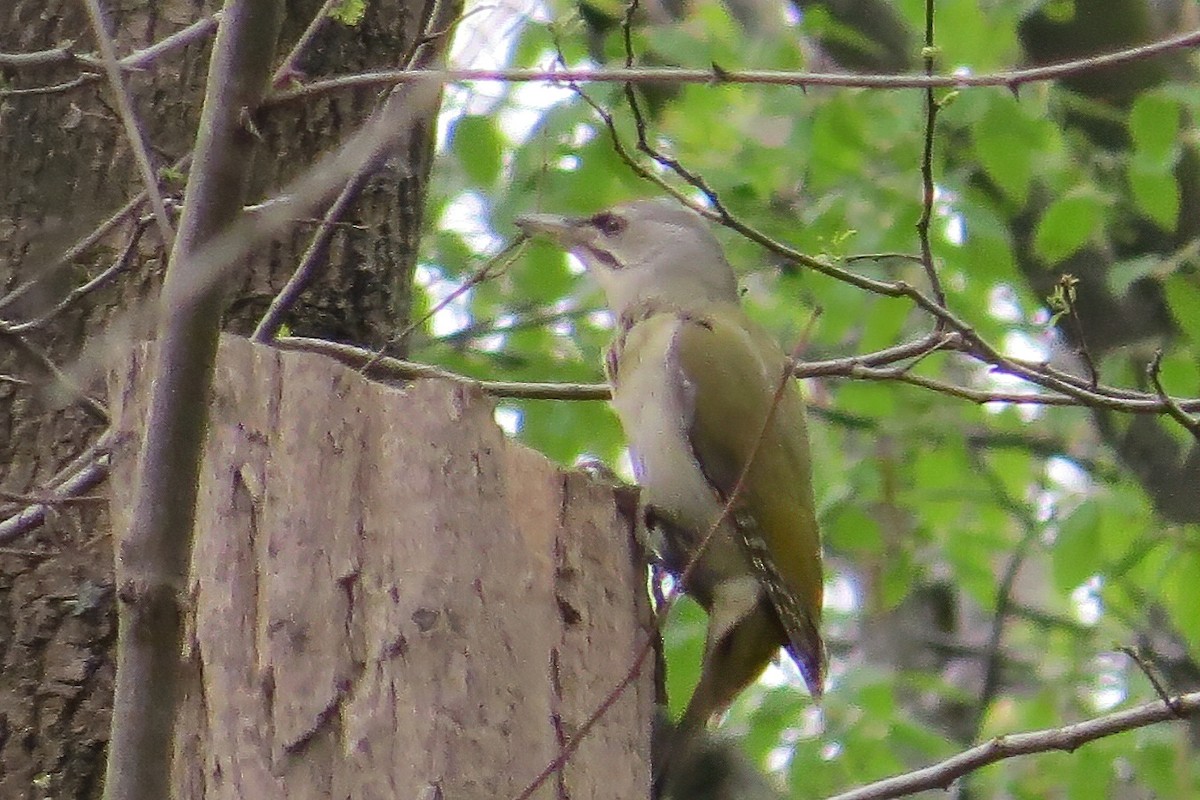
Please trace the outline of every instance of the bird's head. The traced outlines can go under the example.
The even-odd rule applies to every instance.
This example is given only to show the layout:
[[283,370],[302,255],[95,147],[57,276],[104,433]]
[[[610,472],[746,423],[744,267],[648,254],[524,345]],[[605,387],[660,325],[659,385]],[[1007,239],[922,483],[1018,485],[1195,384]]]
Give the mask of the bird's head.
[[545,236],[580,259],[604,291],[610,308],[617,316],[638,303],[658,300],[682,309],[714,303],[737,303],[738,297],[735,276],[706,220],[698,214],[671,199],[637,200],[582,218],[538,214],[518,218],[517,225],[527,234]]

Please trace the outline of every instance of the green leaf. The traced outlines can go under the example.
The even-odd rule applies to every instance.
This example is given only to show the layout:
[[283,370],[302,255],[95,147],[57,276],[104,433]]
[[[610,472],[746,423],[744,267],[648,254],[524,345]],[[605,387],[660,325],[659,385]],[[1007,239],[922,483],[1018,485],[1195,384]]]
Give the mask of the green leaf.
[[840,550],[863,553],[878,553],[882,547],[882,539],[878,522],[857,505],[849,505],[839,510],[823,527],[830,546]]
[[1034,250],[1050,267],[1075,253],[1095,234],[1103,219],[1103,206],[1097,197],[1090,195],[1074,195],[1061,198],[1053,202],[1043,215],[1038,224],[1034,240]]
[[1119,296],[1124,295],[1135,282],[1143,278],[1154,276],[1162,268],[1162,258],[1157,255],[1145,255],[1117,262],[1110,267],[1105,275],[1106,285],[1111,292]]
[[1179,134],[1181,111],[1176,100],[1150,93],[1140,95],[1135,101],[1130,111],[1128,124],[1137,154],[1165,169],[1173,166],[1179,151]]
[[860,172],[865,156],[862,132],[862,114],[848,102],[836,101],[828,103],[817,110],[812,127],[811,140],[812,168],[815,180],[820,184],[826,181],[833,185],[847,173]]
[[[1142,742],[1129,753],[1133,759],[1138,778],[1145,781],[1155,796],[1165,798],[1186,796],[1189,792],[1187,788],[1189,776],[1195,772],[1194,759],[1181,758],[1178,744],[1172,738],[1168,737],[1163,740]],[[1153,735],[1154,730],[1147,730],[1147,734]]]
[[477,115],[462,116],[453,127],[451,146],[463,170],[471,180],[483,187],[490,187],[497,183],[500,174],[502,163],[503,142],[493,118]]
[[1181,332],[1195,344],[1200,344],[1200,333],[1196,329],[1197,320],[1200,320],[1200,287],[1195,280],[1179,275],[1173,275],[1165,281],[1165,289],[1170,310]]
[[879,298],[873,305],[863,325],[863,332],[857,347],[866,352],[883,349],[899,341],[906,321],[910,317],[911,310],[907,305],[888,298]]
[[1088,501],[1082,504],[1063,521],[1056,536],[1052,552],[1052,575],[1058,592],[1068,594],[1100,569],[1100,518],[1097,503]]
[[1033,157],[1034,153],[1032,137],[1036,135],[1036,125],[1031,125],[1014,100],[993,103],[986,114],[972,127],[976,153],[986,172],[1013,202],[1023,204],[1027,198],[1033,174]]
[[1075,751],[1066,771],[1068,780],[1068,799],[1073,800],[1090,800],[1110,796],[1109,785],[1112,775],[1112,754],[1103,752],[1100,747],[1094,746]]
[[673,717],[677,717],[683,710],[699,679],[699,670],[703,654],[707,623],[707,616],[698,604],[685,595],[672,605],[669,621],[664,632],[663,642],[667,666],[666,684],[669,706]]
[[1145,168],[1135,159],[1129,170],[1128,179],[1135,203],[1138,209],[1165,231],[1173,233],[1177,224],[1180,207],[1180,194],[1178,184],[1174,175],[1171,171],[1153,167]]
[[346,26],[353,27],[359,24],[365,14],[367,4],[366,0],[342,0],[329,9],[328,16]]
[[1181,548],[1172,562],[1173,568],[1163,592],[1164,599],[1174,624],[1174,629],[1181,635],[1188,646],[1192,659],[1200,659],[1200,616],[1197,612],[1200,607],[1200,550],[1197,546],[1197,532],[1193,530],[1191,547]]
[[1068,23],[1074,20],[1077,12],[1074,0],[1048,0],[1040,6],[1041,13],[1049,20],[1056,23]]
[[947,536],[942,550],[943,556],[951,568],[955,584],[972,597],[981,607],[989,609],[995,606],[996,598],[996,578],[993,564],[994,552],[978,546],[978,531],[967,529]]

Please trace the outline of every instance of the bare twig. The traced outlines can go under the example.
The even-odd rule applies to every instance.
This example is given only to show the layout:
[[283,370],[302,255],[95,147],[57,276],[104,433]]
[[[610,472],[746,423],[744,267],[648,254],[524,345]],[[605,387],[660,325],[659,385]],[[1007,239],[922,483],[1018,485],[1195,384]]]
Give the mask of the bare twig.
[[[72,265],[74,261],[98,243],[117,226],[139,210],[148,195],[143,191],[129,200],[117,211],[65,251],[51,264],[41,270],[37,276],[19,285],[0,299],[0,311],[15,303],[39,285],[58,275],[63,270]],[[184,170],[190,163],[191,158],[190,154],[178,160],[170,167],[174,170]]]
[[321,220],[295,270],[284,286],[274,298],[251,336],[252,340],[259,342],[267,342],[275,336],[285,317],[311,282],[325,266],[329,247],[338,223],[358,197],[371,173],[369,169],[362,169],[348,181]]
[[[896,367],[876,366],[915,356],[929,347],[929,342],[922,340],[860,356],[798,364],[793,372],[797,378],[840,377],[865,380],[902,382],[978,404],[999,402],[1023,405],[1070,406],[1101,405],[1126,413],[1149,414],[1166,414],[1166,407],[1161,398],[1148,394],[1120,398],[1100,397],[1084,401],[1074,397],[1052,394],[976,390],[909,373],[907,364]],[[271,343],[284,349],[323,353],[359,370],[374,358],[374,363],[363,371],[371,377],[403,381],[421,378],[438,378],[472,385],[491,396],[519,399],[601,400],[610,397],[607,384],[591,384],[478,380],[431,365],[379,356],[372,351],[348,345],[298,337],[281,337]],[[1200,407],[1200,399],[1174,402],[1182,407]]]
[[[98,485],[107,476],[110,459],[110,447],[113,440],[113,434],[108,430],[97,441],[40,490],[40,494],[61,500],[81,495]],[[49,504],[37,502],[0,521],[0,543],[11,542],[42,524],[49,510]]]
[[94,73],[85,73],[69,80],[49,85],[23,88],[0,88],[0,97],[28,97],[64,93],[100,81],[101,75]]
[[[147,194],[142,192],[130,199],[116,212],[68,249],[51,265],[41,271],[37,277],[21,284],[0,299],[0,311],[19,299],[35,286],[51,278],[96,244],[115,227],[138,210],[147,198]],[[161,56],[174,50],[191,44],[211,35],[217,28],[222,13],[218,12],[200,20],[148,47],[127,56],[119,61],[122,69],[145,69]],[[0,90],[0,95],[25,93],[30,94],[42,94],[92,82],[100,79],[101,75],[90,73],[77,78],[68,85],[34,90]],[[171,170],[178,171],[186,169],[192,159],[189,153],[170,166]]]
[[827,800],[886,800],[933,789],[945,789],[960,777],[990,764],[1018,756],[1055,751],[1069,752],[1098,739],[1135,729],[1183,717],[1192,717],[1200,713],[1200,691],[1173,698],[1174,703],[1155,702],[1061,727],[997,737],[934,765],[890,778],[837,795]]
[[553,308],[531,307],[522,308],[520,304],[515,304],[511,313],[497,318],[488,318],[478,319],[453,332],[431,338],[439,344],[458,347],[479,339],[496,335],[510,334],[518,331],[541,328],[561,322],[579,320],[595,313],[600,309],[584,306],[574,306]]
[[55,48],[23,53],[0,53],[0,68],[11,70],[42,68],[56,66],[64,66],[79,63],[89,63],[89,58],[73,51],[71,42]]
[[[337,225],[360,195],[362,190],[384,160],[402,139],[411,138],[413,131],[401,128],[393,131],[352,173],[323,217],[294,273],[273,301],[252,335],[253,340],[264,343],[275,336],[285,316],[326,263],[328,249]],[[442,62],[449,39],[439,34],[450,27],[449,17],[454,4],[442,2],[436,4],[425,23],[426,33],[409,52],[410,66],[428,66]],[[304,48],[311,42],[336,0],[327,0],[276,74],[286,79]],[[400,106],[407,101],[411,93],[399,91],[397,86],[388,95],[374,117],[404,118],[405,112]],[[419,122],[419,117],[410,117]]]
[[1148,374],[1159,398],[1168,414],[1193,435],[1196,439],[1200,441],[1200,420],[1192,416],[1185,411],[1182,404],[1170,397],[1166,392],[1161,381],[1161,363],[1164,352],[1158,348],[1148,368]]
[[653,650],[654,636],[648,636],[646,641],[638,651],[626,673],[578,728],[556,755],[530,782],[513,800],[528,800],[545,782],[549,777],[562,769],[585,739],[595,725],[621,697],[627,689],[640,674],[646,659]]
[[[424,314],[411,322],[403,329],[390,339],[386,346],[376,351],[376,358],[383,356],[387,348],[405,340],[411,333],[472,288],[486,281],[498,277],[506,272],[523,251],[528,239],[522,234],[509,243],[496,255],[490,258],[465,281],[450,292]],[[374,359],[361,366],[360,371],[364,372],[374,365]]]
[[1089,349],[1082,324],[1078,313],[1076,288],[1079,281],[1075,276],[1063,273],[1058,280],[1055,291],[1050,300],[1051,307],[1056,311],[1056,316],[1066,316],[1071,325],[1072,333],[1077,343],[1076,352],[1083,362],[1088,373],[1090,388],[1095,389],[1099,385],[1100,377],[1098,369]]
[[223,13],[219,11],[211,15],[200,19],[180,30],[149,46],[122,58],[119,63],[124,70],[142,70],[147,68],[164,55],[207,38],[216,32]]
[[[118,63],[123,70],[133,70],[145,68],[162,55],[211,35],[216,30],[221,14],[217,12],[195,22],[155,43],[120,59]],[[14,70],[18,69],[39,68],[80,64],[96,69],[104,68],[104,59],[90,54],[77,53],[72,47],[72,42],[56,48],[27,53],[0,53],[0,67]],[[89,83],[100,79],[100,74],[88,73],[80,77],[86,79]]]
[[[410,381],[416,379],[441,379],[471,386],[490,396],[518,399],[606,400],[611,396],[608,384],[539,383],[478,380],[434,366],[382,356],[370,350],[324,340],[301,337],[279,337],[270,343],[281,349],[318,353],[335,359],[351,367],[362,370],[367,376],[377,379],[400,381]],[[368,362],[373,362],[370,367],[366,367]]]
[[[623,88],[626,101],[634,120],[637,139],[637,149],[651,158],[657,163],[674,173],[703,194],[712,206],[712,212],[720,218],[729,218],[729,214],[715,190],[706,182],[702,176],[685,168],[679,160],[668,156],[650,144],[647,134],[648,127],[636,96],[633,82],[626,82]],[[639,0],[631,0],[622,21],[623,43],[625,50],[625,64],[628,69],[633,68],[635,57],[632,41],[633,18],[638,8]]]
[[297,65],[324,26],[330,21],[330,11],[342,1],[340,0],[324,0],[321,6],[311,19],[305,29],[275,71],[272,80],[274,86],[293,79],[300,72]]
[[163,243],[170,248],[176,234],[168,216],[158,182],[158,177],[151,162],[129,94],[124,83],[120,65],[116,57],[114,42],[106,27],[99,0],[83,0],[102,55],[102,61],[115,97],[117,108],[155,217]]
[[1135,647],[1119,646],[1116,649],[1133,661],[1151,685],[1155,692],[1163,702],[1172,708],[1180,718],[1184,717],[1178,706],[1178,699],[1169,695],[1160,677],[1158,669]]
[[152,218],[142,218],[137,221],[126,245],[113,264],[85,283],[72,289],[54,308],[31,320],[19,323],[8,323],[7,328],[9,332],[21,334],[40,328],[88,294],[104,285],[121,273],[131,264],[139,243]]
[[[36,277],[21,284],[0,299],[0,311],[17,301],[36,286],[57,274],[102,240],[110,231],[140,209],[148,197],[144,191],[131,198],[117,211],[65,251]],[[161,56],[178,48],[189,45],[212,34],[217,28],[222,15],[219,11],[200,20],[148,47],[123,58],[120,63],[124,69],[145,69]],[[187,153],[168,168],[174,171],[185,171],[191,164],[191,154]],[[99,79],[100,75],[90,74],[75,80],[87,82]],[[272,83],[281,80],[283,66],[272,75]],[[5,90],[0,90],[0,96],[4,96]]]
[[999,87],[1014,89],[1029,83],[1051,81],[1095,70],[1143,60],[1174,50],[1195,48],[1200,44],[1200,30],[1194,30],[1144,45],[1057,64],[981,75],[857,75],[846,73],[815,73],[790,71],[656,68],[616,69],[505,69],[501,70],[463,69],[421,72],[385,71],[355,74],[310,83],[301,88],[278,93],[268,100],[271,105],[298,101],[334,91],[428,80],[444,83],[463,83],[480,81],[573,83],[663,83],[708,85],[733,84],[784,85],[798,87],[831,86],[851,88],[900,89]]
[[[921,254],[921,262],[929,282],[934,301],[940,306],[946,307],[946,297],[936,270],[930,239],[930,228],[933,211],[935,188],[933,174],[933,154],[934,136],[939,105],[934,94],[934,86],[925,87],[923,95],[925,114],[924,134],[920,169],[922,188],[922,211],[916,226]],[[925,42],[922,55],[925,74],[932,77],[935,63],[934,20],[934,0],[925,0]],[[945,320],[940,317],[935,317],[935,330],[940,333],[945,328]]]
[[5,323],[0,322],[0,338],[8,341],[38,363],[41,368],[50,376],[55,389],[61,391],[63,395],[71,401],[79,404],[90,417],[104,425],[109,424],[110,418],[107,410],[104,405],[87,394],[70,376],[63,372],[43,350],[23,336],[13,332]]
[[32,494],[11,492],[0,490],[0,500],[32,504],[53,505],[83,505],[108,501],[107,497],[99,495],[63,496],[46,493],[38,493]]

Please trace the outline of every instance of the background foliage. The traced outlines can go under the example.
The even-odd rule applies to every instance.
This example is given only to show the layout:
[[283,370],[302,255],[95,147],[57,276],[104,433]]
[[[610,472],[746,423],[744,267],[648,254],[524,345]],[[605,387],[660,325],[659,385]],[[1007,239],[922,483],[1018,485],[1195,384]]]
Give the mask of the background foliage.
[[[788,665],[744,695],[725,725],[799,797],[818,797],[928,763],[998,734],[1058,725],[1157,697],[1142,667],[1116,648],[1134,646],[1171,691],[1200,686],[1200,503],[1195,434],[1168,418],[1069,405],[977,403],[899,382],[825,377],[808,380],[818,501],[829,563],[827,629],[832,651],[831,690],[816,709]],[[1102,383],[1154,394],[1145,372],[1155,348],[1163,348],[1161,381],[1174,396],[1200,393],[1200,279],[1197,274],[1193,150],[1197,142],[1195,56],[1171,55],[1056,83],[939,91],[931,162],[936,188],[930,242],[950,310],[1006,355],[1042,361],[1086,377],[1081,349],[1093,359]],[[537,243],[477,284],[476,277],[528,210],[584,213],[659,190],[629,169],[596,110],[566,88],[495,83],[452,94],[427,217],[442,222],[427,240],[420,277],[429,321],[409,339],[412,357],[485,378],[599,382],[609,323],[597,291],[560,253]],[[926,115],[923,90],[693,85],[640,90],[650,144],[704,178],[735,217],[792,247],[870,277],[929,286],[918,260]],[[892,5],[887,40],[904,42],[898,57],[830,3],[766,9],[766,23],[740,25],[730,7],[699,1],[677,22],[643,11],[632,30],[636,63],[724,69],[896,69],[920,70],[925,6],[910,0]],[[937,0],[936,71],[982,74],[1139,44],[1164,31],[1140,3],[985,3]],[[849,358],[920,337],[933,323],[907,299],[882,297],[774,257],[734,232],[720,231],[752,312],[788,346],[796,345],[818,306],[822,310],[803,349],[806,360]],[[1100,740],[1073,754],[1046,754],[989,767],[956,787],[960,797],[1197,797],[1196,730],[1177,723]],[[546,8],[482,12],[459,33],[459,57],[528,68],[625,64],[620,2],[578,6],[559,0]],[[604,402],[505,401],[500,417],[521,440],[566,464],[587,455],[622,464],[621,429]],[[974,389],[1045,395],[1045,391],[961,353],[936,353],[912,363],[912,373]],[[681,704],[694,677],[704,629],[699,611],[680,606],[667,636],[672,703]],[[579,88],[614,118],[615,132],[632,153],[637,135],[623,86],[609,83]],[[1079,278],[1074,313],[1057,314],[1049,295],[1064,273]],[[701,194],[643,155],[638,161],[694,199]]]

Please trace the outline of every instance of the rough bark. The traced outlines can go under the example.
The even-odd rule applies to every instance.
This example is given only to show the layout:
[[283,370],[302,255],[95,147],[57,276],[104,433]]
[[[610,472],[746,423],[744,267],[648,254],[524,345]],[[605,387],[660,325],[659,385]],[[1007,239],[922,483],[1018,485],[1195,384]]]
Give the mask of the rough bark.
[[[0,547],[0,797],[98,798],[102,787],[113,673],[109,652],[115,638],[111,546],[106,504],[55,507],[38,530]],[[102,81],[52,93],[0,96],[0,320],[22,323],[52,308],[67,292],[114,262],[133,234],[129,220],[60,268],[53,266],[61,252],[142,189],[107,88]],[[0,488],[15,492],[40,492],[54,475],[93,445],[104,425],[53,384],[38,353],[58,364],[76,364],[75,377],[85,391],[103,399],[104,342],[123,353],[127,340],[150,331],[146,300],[156,293],[166,253],[152,228],[137,243],[130,265],[115,279],[19,342],[0,336],[0,374],[28,382],[0,380]],[[330,269],[319,278],[288,322],[293,331],[379,345],[406,321],[432,138],[431,126],[368,181],[362,197],[338,227],[329,251]],[[264,153],[253,162],[251,198],[261,201],[357,126],[375,105],[378,92],[364,91],[330,97],[317,103],[274,107],[256,121]],[[127,76],[144,137],[157,167],[170,165],[192,148],[212,38],[211,33]],[[365,18],[355,27],[326,23],[298,66],[309,76],[398,65],[411,48],[431,5],[419,0],[369,2]],[[95,47],[82,3],[61,0],[0,2],[0,52],[23,53],[65,45],[85,54]],[[296,231],[264,249],[241,286],[233,286],[228,325],[247,332],[295,266],[315,226],[299,220]],[[103,3],[121,57],[149,45],[215,11],[220,2],[143,2]],[[48,86],[76,78],[80,64],[4,70],[0,82],[12,89]],[[320,0],[290,2],[277,60],[283,57],[321,4]],[[11,290],[32,278],[36,288],[7,303]],[[21,509],[20,503],[0,502],[0,520]],[[168,196],[182,187],[176,177],[162,181]]]
[[[184,652],[185,696],[177,732],[176,789],[178,798],[303,797],[419,797],[431,785],[448,798],[513,797],[541,770],[629,668],[647,637],[644,571],[635,557],[629,523],[617,510],[612,491],[507,440],[492,420],[493,404],[472,390],[445,382],[419,382],[400,390],[377,384],[324,357],[282,351],[223,336],[201,485]],[[607,798],[646,796],[653,675],[650,661],[566,766],[535,797]],[[118,375],[112,395],[119,442],[112,482],[116,530],[124,529],[149,377],[144,349]]]

